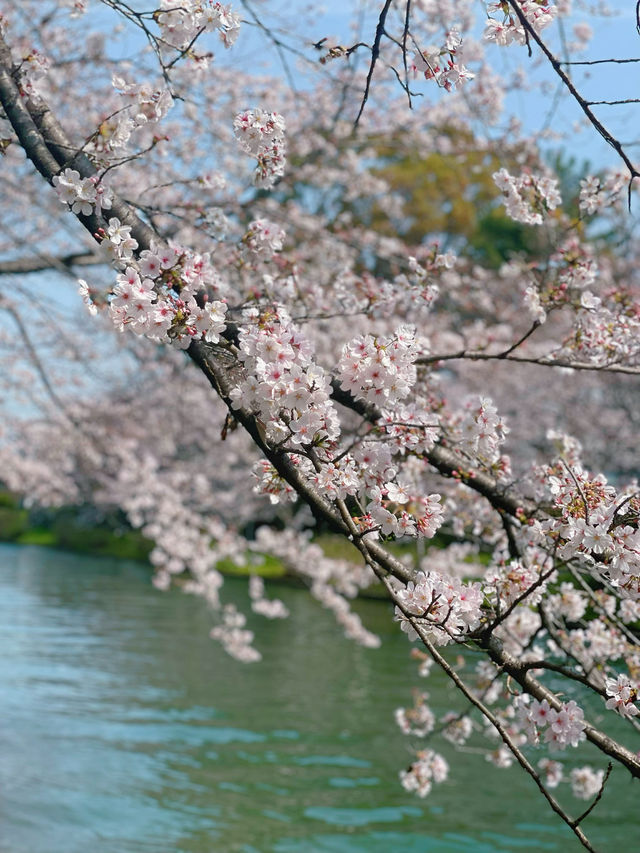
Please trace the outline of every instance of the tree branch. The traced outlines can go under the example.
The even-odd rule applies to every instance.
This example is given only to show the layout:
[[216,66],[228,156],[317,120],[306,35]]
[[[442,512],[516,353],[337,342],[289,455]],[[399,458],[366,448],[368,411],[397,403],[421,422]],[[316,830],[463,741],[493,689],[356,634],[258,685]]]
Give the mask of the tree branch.
[[58,256],[47,254],[37,254],[32,257],[27,257],[4,261],[0,261],[0,275],[29,274],[53,269],[63,273],[72,274],[73,268],[77,266],[90,266],[107,264],[105,257],[97,253],[86,252],[84,253],[74,253],[62,256]]
[[633,179],[640,177],[640,173],[624,150],[621,144],[598,119],[590,108],[589,103],[584,99],[562,67],[562,63],[553,55],[542,39],[526,18],[517,0],[508,0],[526,34],[527,38],[535,42],[546,57],[557,75],[574,98],[589,121],[602,137],[619,155],[629,170],[631,178],[629,192]]

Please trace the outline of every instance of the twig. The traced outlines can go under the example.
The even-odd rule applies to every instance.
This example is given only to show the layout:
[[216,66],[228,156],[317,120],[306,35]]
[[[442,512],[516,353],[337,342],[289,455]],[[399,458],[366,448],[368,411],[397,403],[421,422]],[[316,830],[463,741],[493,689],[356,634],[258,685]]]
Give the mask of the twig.
[[475,694],[466,684],[451,665],[440,654],[428,638],[424,630],[411,614],[406,612],[396,594],[385,578],[385,584],[392,599],[402,611],[420,638],[432,658],[441,668],[453,682],[460,691],[483,715],[494,727],[519,764],[532,779],[554,812],[570,827],[581,843],[591,853],[597,853],[586,836],[579,827],[577,822],[568,815],[545,786],[536,770],[516,744],[500,720]]
[[589,807],[577,818],[572,822],[576,828],[590,813],[595,807],[600,800],[604,791],[605,786],[611,773],[613,766],[611,762],[609,762],[600,788],[595,798]]
[[380,52],[380,44],[385,31],[385,24],[387,15],[391,6],[392,0],[385,0],[383,8],[380,14],[377,26],[373,45],[371,49],[371,59],[365,85],[365,89],[363,95],[359,111],[354,123],[354,129],[357,128],[361,117],[368,99],[373,75]]

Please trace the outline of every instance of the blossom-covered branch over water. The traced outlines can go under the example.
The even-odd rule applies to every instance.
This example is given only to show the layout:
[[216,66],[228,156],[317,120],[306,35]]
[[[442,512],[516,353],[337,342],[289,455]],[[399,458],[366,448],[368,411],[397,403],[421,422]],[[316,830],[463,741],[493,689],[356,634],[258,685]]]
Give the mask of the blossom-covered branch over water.
[[[395,719],[417,748],[400,782],[423,797],[455,771],[433,747],[438,736],[459,748],[472,741],[497,768],[518,764],[586,849],[593,850],[581,823],[599,802],[611,771],[640,776],[637,742],[640,604],[640,494],[637,484],[636,400],[629,387],[640,372],[640,291],[629,215],[637,174],[627,149],[599,120],[552,50],[555,24],[575,24],[572,51],[586,50],[589,32],[567,9],[536,2],[490,4],[479,30],[471,3],[384,3],[370,37],[342,46],[315,32],[312,41],[283,40],[265,8],[254,24],[286,65],[284,79],[265,77],[252,67],[217,62],[212,45],[241,48],[244,26],[236,10],[203,0],[142,12],[115,0],[100,4],[100,31],[92,32],[92,3],[51,2],[56,17],[29,3],[33,17],[3,14],[0,59],[1,138],[13,219],[25,223],[1,238],[8,276],[19,254],[23,279],[6,279],[0,302],[14,325],[2,340],[26,365],[5,375],[2,392],[26,396],[39,416],[8,415],[0,446],[4,483],[32,503],[48,506],[85,503],[120,513],[153,542],[154,584],[161,590],[183,575],[185,589],[205,597],[215,617],[211,637],[243,663],[260,660],[259,644],[240,609],[226,600],[220,567],[227,561],[253,569],[274,556],[332,613],[345,635],[369,648],[380,644],[349,606],[360,590],[381,583],[426,675],[429,659],[445,671],[460,695],[460,704],[438,719],[423,691]],[[527,81],[500,79],[492,65],[496,49],[537,54],[620,158],[621,167],[576,176],[561,160],[555,173],[503,105],[503,96]],[[83,272],[79,291],[89,312],[61,322],[29,287],[28,270],[42,270],[42,256],[57,271],[74,276],[82,256],[97,267]],[[249,588],[252,611],[269,619],[287,618],[287,610],[254,575]],[[114,45],[125,31],[145,46],[135,63],[116,60],[102,24],[109,21]],[[564,780],[590,807],[576,819],[553,792]],[[334,558],[311,539],[315,531],[330,532],[345,544]],[[592,765],[571,767],[571,749],[590,750]],[[102,376],[97,384],[76,374],[80,359]],[[290,87],[294,58],[306,85]],[[470,651],[453,667],[450,652],[458,644]]]

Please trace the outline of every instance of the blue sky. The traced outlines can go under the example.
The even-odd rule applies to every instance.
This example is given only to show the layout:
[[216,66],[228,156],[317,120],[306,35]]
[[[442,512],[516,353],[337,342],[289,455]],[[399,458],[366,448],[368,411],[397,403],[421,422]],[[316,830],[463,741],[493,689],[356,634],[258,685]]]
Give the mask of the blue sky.
[[[310,45],[312,41],[327,36],[346,44],[354,43],[350,25],[358,9],[364,9],[361,19],[366,41],[370,41],[374,30],[380,3],[337,0],[327,0],[321,8],[298,0],[294,3],[277,0],[268,9],[280,9],[283,28],[292,24],[304,35],[298,37],[287,35],[282,38],[317,63],[318,55]],[[539,130],[553,105],[557,79],[546,63],[538,66],[527,57],[526,47],[493,48],[492,55],[497,73],[509,74],[522,66],[535,82],[548,82],[550,94],[544,96],[537,88],[528,93],[516,92],[507,96],[507,112],[519,117],[528,133]],[[614,0],[615,13],[609,17],[596,16],[574,4],[576,21],[585,20],[591,25],[596,35],[588,52],[582,58],[594,59],[615,58],[634,58],[640,54],[640,40],[635,25],[635,3]],[[546,143],[547,148],[554,150],[561,148],[581,162],[589,159],[596,169],[606,165],[618,165],[620,161],[615,152],[590,127],[579,135],[572,133],[572,124],[582,116],[577,106],[567,94],[555,106],[551,125],[569,134],[565,139]],[[634,97],[640,96],[640,64],[593,66],[589,69],[574,69],[575,78],[584,94],[592,100]],[[236,48],[226,52],[214,38],[216,61],[246,68],[248,62],[259,71],[282,74],[282,64],[275,49],[267,43],[256,27],[244,26]],[[623,142],[634,142],[638,137],[639,104],[596,108],[598,115]],[[55,287],[51,275],[34,277],[34,288],[56,293],[58,302],[63,310],[79,304],[73,283],[56,276]],[[238,1],[232,5],[246,18],[255,10],[267,23],[274,20],[259,0],[248,0],[249,6],[243,9]],[[114,54],[121,56],[139,51],[142,43],[138,34],[119,44],[113,43]],[[557,45],[558,25],[553,24],[545,33]],[[483,5],[478,3],[478,32],[482,29]],[[93,10],[99,17],[106,13],[93,1]],[[629,152],[640,157],[640,147],[629,146]],[[436,87],[429,83],[431,97],[437,96]],[[291,66],[295,71],[296,57],[290,56]],[[97,271],[87,270],[85,274],[90,279]],[[367,62],[366,54],[362,52],[360,62]]]
[[[324,36],[346,45],[354,43],[353,21],[359,21],[362,40],[371,43],[382,0],[327,0],[320,4],[299,0],[244,0],[231,0],[232,7],[246,20],[234,49],[226,51],[215,36],[207,36],[207,44],[215,52],[215,63],[280,76],[284,75],[281,55],[261,30],[250,22],[254,14],[284,42],[305,56],[320,70],[318,53],[310,45]],[[532,85],[531,92],[507,92],[504,114],[518,116],[526,133],[537,133],[546,123],[565,137],[542,144],[549,149],[564,148],[579,161],[588,160],[597,168],[618,165],[619,157],[591,127],[576,136],[574,124],[585,117],[571,97],[563,91],[560,98],[556,97],[559,81],[546,61],[542,61],[534,45],[534,58],[528,59],[526,47],[513,45],[489,49],[489,56],[496,73],[506,78],[521,68]],[[604,1],[573,0],[572,22],[587,21],[595,34],[588,51],[571,59],[635,58],[640,56],[640,38],[635,27],[635,3],[630,0],[610,0],[611,15],[604,16],[593,13],[593,8]],[[595,65],[589,68],[572,67],[572,75],[583,95],[590,100],[634,98],[640,96],[640,68],[639,64]],[[640,103],[623,106],[603,106],[594,108],[598,117],[622,142],[635,142],[640,136],[636,130],[640,117]],[[138,53],[144,44],[141,34],[128,27],[129,35],[121,42],[113,42],[113,55],[121,57]],[[555,22],[542,33],[557,55],[561,56],[559,23]],[[299,57],[284,51],[298,88],[309,86],[301,74]],[[92,0],[93,25],[103,17],[113,22],[112,14]],[[477,37],[482,33],[486,4],[477,0]],[[439,96],[434,83],[422,87],[432,100]],[[364,65],[369,60],[364,50],[355,59]],[[566,39],[572,40],[571,25],[564,24]],[[640,145],[629,149],[631,155],[640,153]],[[414,10],[419,8],[419,0],[414,0]],[[149,4],[140,2],[139,8],[147,8]],[[379,68],[377,74],[391,74]]]
[[[511,92],[505,100],[506,113],[519,117],[526,132],[534,133],[540,130],[551,113],[550,127],[566,135],[564,140],[551,141],[543,145],[551,149],[564,148],[580,161],[589,159],[596,168],[618,165],[619,157],[591,127],[577,136],[573,124],[585,117],[570,95],[564,93],[558,101],[555,96],[559,81],[547,62],[535,62],[539,55],[535,48],[533,59],[528,59],[526,47],[513,46],[490,49],[490,56],[497,74],[508,76],[521,66],[531,82],[545,87],[549,91],[541,92],[535,86],[529,93]],[[314,6],[311,20],[305,21],[305,11],[311,7],[303,2],[269,4],[269,9],[281,9],[285,21],[292,22],[292,10],[299,10],[294,22],[305,35],[297,45],[313,58],[308,44],[324,36],[334,37],[342,44],[352,44],[351,23],[356,15],[361,14],[365,41],[371,41],[381,3],[377,2],[327,0],[320,6]],[[592,4],[574,1],[572,22],[586,21],[596,34],[586,53],[570,57],[577,59],[635,58],[640,56],[640,38],[635,27],[635,3],[624,0],[612,0],[610,16],[593,15]],[[582,94],[590,101],[640,97],[640,64],[599,65],[588,68],[573,67],[572,76]],[[603,106],[594,108],[598,117],[622,142],[635,142],[640,136],[636,129],[640,115],[640,103],[624,106]],[[273,73],[281,74],[281,63],[276,53],[249,27],[245,27],[237,48]],[[559,25],[555,23],[542,33],[560,56]],[[478,35],[483,29],[484,3],[478,2]],[[218,60],[233,63],[234,51],[224,56],[218,52]],[[249,7],[270,20],[261,3]],[[630,147],[630,153],[640,155],[640,147]],[[571,26],[565,29],[567,40],[572,39]],[[285,37],[284,41],[295,44],[295,39]],[[432,83],[429,97],[435,97]]]

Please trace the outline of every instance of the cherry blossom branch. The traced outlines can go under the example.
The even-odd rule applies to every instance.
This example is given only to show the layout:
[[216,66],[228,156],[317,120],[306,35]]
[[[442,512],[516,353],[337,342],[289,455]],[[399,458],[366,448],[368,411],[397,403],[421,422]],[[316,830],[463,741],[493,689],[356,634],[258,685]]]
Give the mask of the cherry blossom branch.
[[46,145],[30,113],[22,99],[17,85],[12,76],[13,65],[9,48],[0,32],[0,99],[5,114],[29,158],[39,172],[50,183],[52,177],[60,171],[61,165],[53,156]]
[[514,531],[514,525],[512,519],[504,513],[501,513],[501,522],[507,539],[509,554],[512,559],[518,559],[521,555],[521,550]]
[[593,607],[599,615],[618,630],[634,645],[638,645],[640,641],[636,635],[632,632],[618,619],[609,615],[598,600],[589,584],[583,579],[580,573],[574,565],[569,561],[566,566],[571,575],[588,596]]
[[74,267],[102,265],[106,263],[105,257],[97,253],[86,252],[82,253],[73,253],[62,256],[58,256],[35,252],[33,257],[19,258],[0,262],[0,275],[11,275],[35,273],[53,269],[71,275]]
[[528,44],[530,39],[536,43],[547,59],[556,73],[575,100],[591,124],[603,138],[619,155],[629,170],[630,174],[629,195],[631,191],[631,185],[634,179],[640,177],[640,173],[626,153],[622,145],[607,129],[593,113],[588,102],[584,99],[562,67],[563,63],[554,56],[527,18],[516,0],[507,0],[517,17],[525,32]]
[[589,525],[589,505],[583,490],[575,474],[572,469],[563,458],[560,460],[562,465],[569,474],[583,503],[585,518],[585,522]]
[[541,324],[539,320],[535,320],[532,325],[515,343],[498,355],[499,358],[506,358],[514,351],[521,346],[524,342],[528,340],[531,336]]
[[548,614],[542,603],[538,603],[537,609],[541,619],[542,626],[547,632],[555,644],[562,652],[566,658],[574,662],[576,666],[582,668],[585,672],[586,676],[589,677],[595,666],[589,667],[585,666],[584,662],[580,660],[572,650],[567,648],[558,632],[552,624]]
[[473,706],[477,708],[496,730],[518,763],[533,780],[553,811],[570,827],[583,846],[592,853],[597,853],[586,836],[578,826],[579,821],[573,820],[565,811],[545,786],[536,770],[516,744],[505,727],[497,716],[476,695],[466,684],[456,671],[437,650],[418,621],[404,609],[400,600],[386,578],[382,578],[393,602],[403,611],[405,618],[409,621],[433,660],[446,674],[458,689]]
[[[538,509],[534,503],[523,495],[515,495],[510,487],[502,486],[490,475],[480,471],[467,472],[461,470],[462,460],[453,452],[439,443],[424,455],[431,465],[446,477],[461,479],[467,486],[485,497],[496,510],[507,513],[519,519],[524,515],[532,517]],[[350,393],[342,388],[337,380],[331,380],[331,397],[337,402],[373,423],[381,419],[381,413],[373,405],[354,398]]]
[[406,0],[405,12],[402,36],[402,52],[404,76],[404,84],[408,99],[409,108],[412,109],[412,95],[410,90],[409,77],[407,58],[407,41],[409,34],[411,11],[411,0]]
[[[487,637],[491,635],[499,625],[503,623],[513,613],[517,606],[524,602],[527,598],[541,586],[553,575],[556,570],[556,566],[552,565],[546,572],[540,574],[537,580],[518,596],[514,600],[504,612],[498,612],[495,619],[477,631],[477,636],[482,637]],[[476,635],[471,634],[471,639]],[[497,606],[496,610],[500,609]]]
[[609,762],[601,784],[599,790],[590,806],[577,818],[573,822],[575,826],[578,826],[593,810],[600,800],[604,792],[605,787],[613,768],[612,762]]
[[640,62],[640,58],[609,58],[607,59],[575,61],[564,61],[560,63],[561,65],[582,66],[617,63],[617,64],[636,63]]
[[[516,659],[504,650],[502,643],[497,637],[492,636],[484,640],[476,640],[478,646],[486,651],[494,662],[503,668],[504,672],[511,676],[525,691],[540,701],[546,699],[550,706],[558,710],[562,704],[551,690],[540,683],[528,670],[527,663]],[[624,765],[635,778],[640,778],[640,757],[605,734],[587,722],[584,730],[587,739],[603,752]]]
[[630,375],[640,375],[640,367],[618,364],[614,362],[607,364],[596,364],[588,362],[581,362],[564,359],[553,359],[549,356],[532,357],[516,356],[504,352],[496,353],[489,353],[478,351],[461,350],[454,353],[437,354],[428,356],[421,356],[416,360],[415,364],[437,364],[438,362],[456,360],[485,361],[501,360],[519,363],[530,364],[542,367],[568,368],[576,370],[615,373]]
[[377,25],[373,44],[371,50],[371,58],[366,80],[364,91],[359,110],[354,123],[354,128],[357,128],[369,97],[371,84],[374,72],[380,53],[380,47],[382,38],[385,33],[385,25],[387,16],[393,0],[386,0],[380,14]]
[[163,39],[157,37],[147,26],[145,22],[145,17],[152,17],[154,13],[139,13],[121,0],[100,0],[104,5],[112,9],[119,14],[132,23],[142,31],[157,59],[164,79],[168,84],[169,80],[169,76],[162,57],[161,45],[175,49],[172,45],[168,45]]
[[[0,99],[3,109],[27,155],[41,175],[51,184],[55,176],[68,166],[72,166],[84,177],[95,176],[96,170],[88,157],[71,144],[61,127],[45,103],[40,99],[37,104],[23,99],[18,86],[13,77],[14,69],[9,48],[4,38],[0,33]],[[131,226],[141,247],[148,247],[155,236],[154,232],[133,213],[130,207],[117,198],[113,199],[112,211],[123,223]],[[76,217],[93,236],[106,224],[102,218],[94,213],[88,215],[80,213]]]
[[[189,348],[188,353],[194,361],[203,371],[236,420],[242,425],[265,456],[302,499],[308,504],[314,516],[330,526],[334,531],[351,539],[361,541],[362,534],[347,524],[341,515],[300,472],[293,464],[285,450],[272,448],[264,439],[255,417],[244,409],[233,408],[230,393],[234,386],[233,371],[238,369],[234,359],[229,358],[226,367],[222,361],[220,348],[216,349],[211,345],[198,341],[193,341]],[[414,573],[382,548],[378,543],[367,542],[367,548],[375,560],[385,565],[385,569],[401,580],[406,582],[412,578]]]
[[542,669],[557,673],[570,680],[580,683],[604,697],[605,693],[604,689],[600,688],[591,681],[587,676],[570,669],[568,667],[541,659],[543,660],[527,660],[524,665],[526,669],[531,670]]
[[[367,563],[380,576],[380,569],[405,581],[414,575],[378,545],[364,538],[356,529],[343,502],[338,504],[342,518],[338,522],[335,513],[327,502],[301,476],[291,465],[282,451],[275,453],[266,446],[258,434],[257,442],[278,471],[310,505],[315,514],[320,513],[339,532],[345,532],[361,551]],[[544,686],[532,676],[525,662],[520,662],[504,651],[502,644],[494,635],[474,639],[477,646],[487,652],[493,661],[515,680],[525,691],[539,700],[546,699],[551,707],[559,710],[562,704],[553,692]],[[585,736],[602,751],[622,763],[635,777],[640,778],[640,761],[639,757],[587,722],[585,726]],[[241,422],[245,423],[249,431],[256,431],[251,422],[251,417],[241,412]],[[200,349],[203,345],[194,341],[191,347]],[[219,383],[220,379],[216,377],[215,381]]]
[[630,98],[628,99],[608,100],[586,101],[585,102],[588,106],[599,105],[607,105],[611,106],[628,104],[635,103],[640,103],[640,99],[636,98]]

